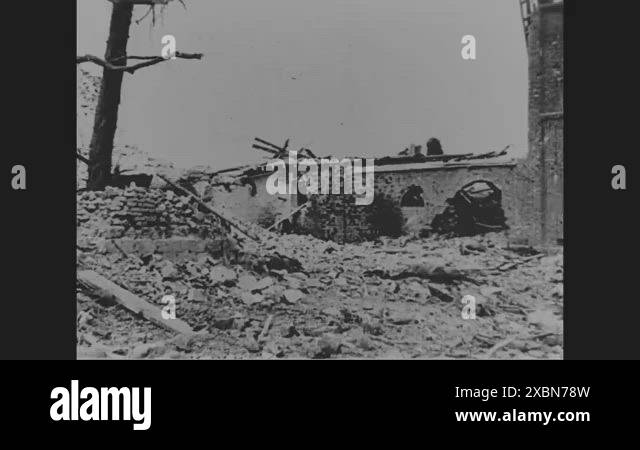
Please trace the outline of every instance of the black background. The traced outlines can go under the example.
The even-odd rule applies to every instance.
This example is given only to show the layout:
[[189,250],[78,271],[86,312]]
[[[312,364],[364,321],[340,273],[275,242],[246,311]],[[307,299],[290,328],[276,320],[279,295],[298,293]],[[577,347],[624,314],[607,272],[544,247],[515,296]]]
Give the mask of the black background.
[[[368,435],[402,421],[407,430],[452,422],[452,410],[462,405],[451,399],[455,383],[485,387],[514,384],[594,386],[594,397],[584,403],[600,424],[630,424],[619,408],[626,402],[637,404],[633,371],[617,362],[596,369],[582,362],[461,362],[449,363],[329,362],[321,372],[314,362],[282,362],[256,368],[256,362],[148,362],[108,363],[81,361],[59,364],[27,362],[5,368],[5,397],[22,400],[14,414],[18,420],[36,405],[39,412],[31,416],[33,424],[48,423],[49,392],[53,386],[67,386],[73,377],[86,386],[154,386],[153,429],[168,433],[172,426],[211,427],[211,432],[224,431],[228,421],[260,425],[261,417],[270,416],[275,407],[285,409],[274,417],[284,429],[303,421],[304,415],[327,415],[304,422],[314,437],[348,429],[364,418]],[[569,359],[640,359],[640,299],[637,294],[637,201],[633,198],[635,161],[638,150],[638,46],[635,32],[639,6],[633,2],[566,1],[565,6],[566,23],[565,82],[565,357]],[[75,1],[50,2],[4,2],[3,7],[5,41],[3,70],[5,147],[3,229],[4,241],[0,335],[0,356],[4,359],[75,359]],[[16,163],[27,167],[27,191],[10,190],[10,169]],[[611,190],[611,167],[620,163],[627,167],[628,191]],[[56,430],[75,430],[78,424],[53,424]],[[411,414],[399,405],[407,402],[419,411]],[[97,430],[102,424],[80,424],[86,430]],[[190,408],[201,402],[204,413]],[[553,409],[563,407],[562,402],[551,402]],[[128,430],[131,424],[115,425]],[[561,424],[575,428],[581,424]]]
[[[2,278],[0,357],[7,359],[67,359],[75,357],[75,200],[75,21],[75,1],[35,2],[12,2],[3,5],[3,34],[5,59],[2,64],[4,114],[2,119],[4,131],[2,179],[4,192],[2,238],[4,242]],[[25,165],[27,173],[27,190],[14,192],[11,187],[11,169],[14,164]]]
[[[25,363],[25,370],[10,374],[4,385],[20,388],[6,391],[3,402],[12,405],[13,422],[45,431],[47,436],[89,434],[92,438],[80,442],[102,442],[109,439],[112,431],[123,432],[147,442],[149,434],[179,441],[181,446],[194,439],[207,446],[245,445],[254,440],[265,446],[294,441],[298,446],[346,443],[345,435],[355,437],[359,447],[369,441],[398,448],[403,444],[435,445],[447,441],[456,446],[466,442],[491,446],[500,443],[532,443],[534,438],[567,433],[576,438],[598,434],[616,439],[637,429],[637,375],[621,362],[611,362],[606,371],[596,372],[588,361],[560,363],[517,361],[493,361],[484,365],[474,361],[429,364],[425,362],[329,362],[307,361],[218,362],[214,361],[186,362],[161,361],[124,363],[95,361],[81,361],[72,366],[68,364],[46,375],[34,373],[35,363]],[[51,388],[58,386],[70,388],[70,379],[78,379],[81,387],[152,387],[152,422],[150,430],[131,434],[132,422],[107,422],[51,421],[49,415]],[[519,387],[526,393],[526,386],[582,386],[591,386],[589,397],[580,399],[525,398],[480,400],[455,398],[455,386],[484,388]],[[511,411],[515,408],[519,411],[585,411],[591,414],[590,422],[553,422],[545,426],[540,423],[455,422],[455,411]],[[451,434],[447,428],[457,425],[462,433]],[[504,430],[525,434],[512,435]]]
[[[640,359],[640,304],[637,285],[640,279],[637,260],[639,226],[637,216],[638,201],[633,195],[638,146],[639,54],[634,36],[640,5],[636,2],[568,1],[565,7],[566,28],[565,71],[565,281],[565,357],[572,359]],[[619,163],[627,168],[627,191],[614,191],[611,187],[611,168]]]

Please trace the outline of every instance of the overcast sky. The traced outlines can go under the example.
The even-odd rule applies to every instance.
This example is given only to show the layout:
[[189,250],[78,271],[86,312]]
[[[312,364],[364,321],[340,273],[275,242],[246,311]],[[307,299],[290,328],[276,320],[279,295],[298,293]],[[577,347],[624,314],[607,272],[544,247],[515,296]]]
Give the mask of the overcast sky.
[[[220,168],[261,159],[264,153],[250,148],[254,136],[281,143],[290,136],[293,148],[308,147],[318,155],[378,156],[396,154],[411,143],[424,144],[431,135],[440,138],[446,153],[485,152],[512,144],[518,157],[527,154],[527,57],[517,0],[186,0],[186,10],[175,0],[152,28],[150,17],[131,27],[128,52],[137,55],[160,55],[162,35],[174,34],[179,51],[205,53],[202,61],[182,60],[169,61],[125,76],[117,139],[118,144],[134,144],[154,156],[167,159],[182,167],[205,164]],[[107,0],[78,0],[78,53],[104,55],[111,5]],[[477,38],[477,60],[467,62],[461,58],[462,36],[469,34]],[[134,8],[134,21],[147,11],[143,5]],[[98,68],[85,63],[84,68],[99,74]]]

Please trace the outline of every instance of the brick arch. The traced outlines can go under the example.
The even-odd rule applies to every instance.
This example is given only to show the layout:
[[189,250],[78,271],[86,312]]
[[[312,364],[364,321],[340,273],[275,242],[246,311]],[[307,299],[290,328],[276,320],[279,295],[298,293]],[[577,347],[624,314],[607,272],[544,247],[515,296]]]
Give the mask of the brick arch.
[[486,179],[482,178],[478,178],[467,182],[455,191],[454,190],[454,194],[471,186],[474,184],[479,183],[484,183],[486,184],[490,187],[494,187],[499,190],[501,195],[502,194],[503,190],[502,186],[491,180]]

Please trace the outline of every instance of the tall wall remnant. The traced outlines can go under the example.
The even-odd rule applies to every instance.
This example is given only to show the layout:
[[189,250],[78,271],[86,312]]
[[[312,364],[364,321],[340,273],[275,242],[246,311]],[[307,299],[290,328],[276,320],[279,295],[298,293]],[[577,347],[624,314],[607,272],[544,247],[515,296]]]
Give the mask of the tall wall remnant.
[[525,0],[523,13],[529,60],[529,151],[526,163],[527,170],[533,180],[532,200],[534,215],[532,234],[534,240],[544,244],[554,244],[561,243],[563,238],[563,185],[564,181],[563,150],[563,2],[550,0],[529,1]]

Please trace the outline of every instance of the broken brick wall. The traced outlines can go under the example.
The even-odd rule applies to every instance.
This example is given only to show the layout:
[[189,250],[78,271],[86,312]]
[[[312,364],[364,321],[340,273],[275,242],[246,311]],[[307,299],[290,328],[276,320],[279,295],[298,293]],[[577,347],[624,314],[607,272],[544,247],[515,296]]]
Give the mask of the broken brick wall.
[[531,223],[531,236],[536,243],[551,244],[559,243],[563,236],[563,185],[564,181],[563,150],[563,2],[555,2],[546,4],[541,3],[531,17],[531,22],[528,29],[529,79],[529,153],[522,169],[532,180],[531,187],[530,206],[534,211],[534,217]]
[[355,242],[375,238],[375,233],[369,221],[369,207],[362,205],[355,205],[355,195],[331,194],[319,194],[309,196],[310,205],[304,213],[298,223],[301,232],[308,233],[321,239],[330,240],[341,243],[346,242]]
[[118,246],[127,253],[142,255],[156,252],[168,254],[201,253],[212,247],[218,248],[226,233],[212,216],[203,212],[187,197],[177,195],[173,191],[158,189],[131,188],[123,189],[108,187],[103,191],[86,191],[77,193],[77,237],[78,245],[83,248],[92,248],[111,253],[119,252]]

